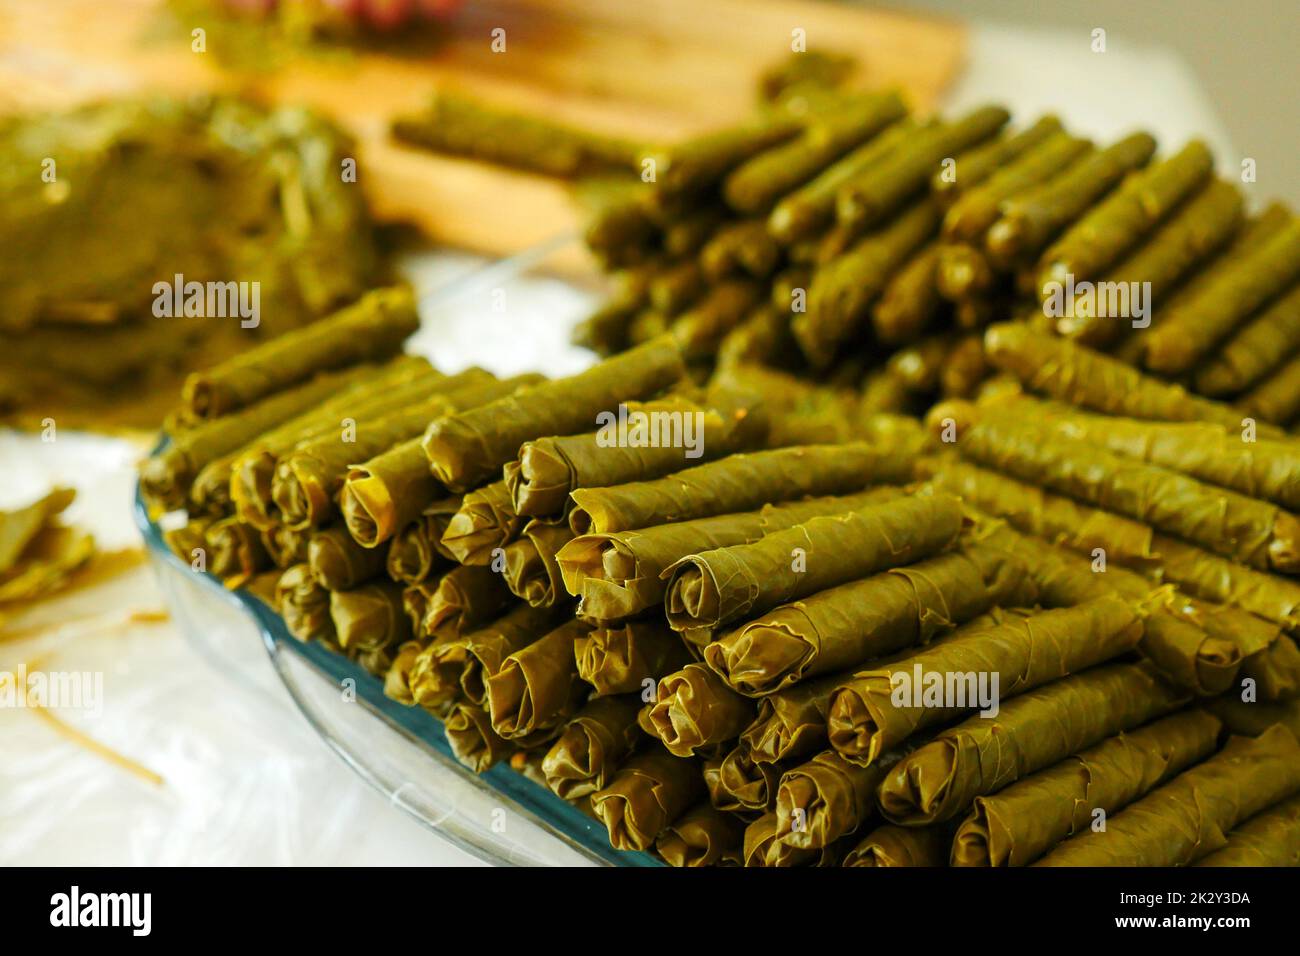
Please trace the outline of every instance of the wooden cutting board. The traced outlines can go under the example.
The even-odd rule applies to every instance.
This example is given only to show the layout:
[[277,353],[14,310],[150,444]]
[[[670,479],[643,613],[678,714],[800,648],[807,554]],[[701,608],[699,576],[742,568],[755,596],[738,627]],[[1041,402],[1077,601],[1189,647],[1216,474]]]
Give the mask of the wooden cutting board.
[[[161,0],[0,0],[0,111],[52,108],[113,94],[240,90],[273,103],[308,103],[333,116],[358,139],[358,177],[380,218],[412,222],[436,241],[493,255],[508,255],[579,226],[568,185],[542,177],[402,147],[390,141],[385,130],[392,115],[418,108],[437,85],[446,83],[509,105],[600,129],[655,140],[671,140],[743,117],[754,105],[757,76],[790,53],[793,30],[803,29],[808,49],[849,53],[861,60],[861,85],[899,85],[919,110],[929,109],[961,65],[965,31],[955,23],[874,9],[789,0],[468,0],[440,39],[402,56],[369,52],[300,50],[271,70],[251,73],[232,70],[215,45],[221,32],[192,15],[182,23]],[[190,29],[207,28],[208,51],[191,51]],[[505,29],[506,52],[492,52],[492,34],[497,27]]]

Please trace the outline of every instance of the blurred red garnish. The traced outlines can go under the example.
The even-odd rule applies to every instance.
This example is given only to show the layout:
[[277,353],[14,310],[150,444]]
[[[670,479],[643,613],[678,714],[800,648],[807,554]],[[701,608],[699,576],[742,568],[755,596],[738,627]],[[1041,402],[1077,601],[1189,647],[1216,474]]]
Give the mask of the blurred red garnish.
[[300,21],[310,21],[318,18],[322,21],[336,23],[342,22],[380,31],[389,31],[411,23],[448,19],[461,5],[464,0],[217,0],[226,8],[237,13],[260,17],[276,14],[289,15]]

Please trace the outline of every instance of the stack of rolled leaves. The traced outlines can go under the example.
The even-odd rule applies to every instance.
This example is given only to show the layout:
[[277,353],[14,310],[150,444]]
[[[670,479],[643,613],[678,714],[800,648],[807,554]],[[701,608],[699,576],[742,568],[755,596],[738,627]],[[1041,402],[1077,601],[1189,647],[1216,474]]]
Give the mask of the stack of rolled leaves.
[[695,760],[675,757],[663,748],[652,745],[637,753],[617,770],[608,785],[592,794],[591,807],[596,816],[607,828],[611,845],[618,849],[647,850],[665,829],[705,795],[704,779]]
[[219,418],[310,378],[317,373],[385,358],[400,352],[403,341],[419,327],[414,298],[409,288],[394,288],[371,291],[356,303],[320,321],[263,344],[210,369],[190,375],[183,387],[182,401],[189,414],[200,420]]
[[837,752],[849,760],[868,766],[920,730],[976,709],[995,717],[1000,701],[1133,650],[1143,633],[1143,618],[1137,609],[1119,597],[1106,596],[1071,607],[1049,610],[942,642],[881,668],[857,672],[833,691],[828,714],[829,741]]
[[651,397],[680,381],[686,373],[681,354],[672,341],[653,341],[569,378],[547,381],[472,409],[434,419],[421,439],[433,476],[452,491],[465,492],[499,475],[503,466],[515,459],[522,444],[542,436],[575,434],[591,426],[602,412],[608,412],[622,402]]
[[880,808],[888,820],[904,825],[922,825],[951,819],[967,810],[976,797],[993,792],[1111,736],[1177,710],[1188,701],[1186,695],[1163,682],[1142,664],[1112,663],[1057,680],[1010,700],[992,717],[974,716],[945,730],[897,763],[888,773],[879,790]]
[[1291,867],[1300,866],[1300,797],[1292,797],[1252,817],[1226,834],[1226,844],[1221,848],[1198,860],[1195,866],[1224,867],[1249,866]]
[[740,817],[720,811],[706,802],[701,802],[681,815],[660,834],[656,841],[655,850],[670,865],[679,867],[738,866],[742,864],[744,822]]
[[1026,866],[1072,836],[1090,830],[1099,819],[1116,812],[1214,751],[1222,724],[1204,711],[1190,710],[1156,720],[1143,727],[1113,736],[1048,768],[1030,774],[998,792],[974,798],[972,811],[961,823],[952,842],[951,863],[956,866]]
[[486,675],[486,698],[494,730],[505,739],[531,739],[554,730],[576,712],[588,692],[577,671],[573,644],[578,636],[590,628],[580,620],[571,620],[529,644],[511,652],[494,672]]
[[839,670],[925,642],[998,606],[1020,607],[1033,604],[1037,591],[1025,567],[1006,551],[974,545],[814,593],[802,600],[783,605],[721,635],[704,649],[704,659],[735,691],[759,697],[815,676]]
[[933,867],[945,865],[948,835],[942,827],[900,827],[889,823],[876,828],[858,843],[843,859],[842,866],[879,867]]
[[424,648],[412,665],[410,685],[417,704],[436,711],[459,697],[478,706],[486,706],[488,679],[497,672],[511,653],[530,645],[549,632],[558,619],[554,611],[517,605],[494,621],[463,633],[436,638]]
[[1106,510],[1113,511],[1258,570],[1274,570],[1284,573],[1300,573],[1300,519],[1276,505],[1198,480],[1172,469],[1117,455],[1081,439],[1061,438],[1039,425],[990,415],[966,430],[957,443],[960,453],[970,460]]
[[[658,173],[589,192],[593,198],[585,239],[614,278],[612,296],[575,330],[575,341],[609,355],[668,331],[696,365],[760,364],[810,380],[836,379],[864,401],[916,412],[937,398],[972,397],[999,367],[1097,410],[1143,417],[1237,425],[1243,409],[1269,430],[1300,420],[1300,260],[1295,251],[1300,219],[1278,202],[1251,216],[1241,187],[1215,173],[1215,158],[1203,139],[1161,144],[1145,130],[1097,143],[1072,133],[1056,115],[1015,119],[994,103],[955,116],[914,117],[895,92],[851,90],[840,74],[827,71],[783,88],[758,116],[649,153]],[[984,327],[1014,317],[1041,342],[980,346]]]
[[[588,237],[619,274],[616,297],[585,330],[613,356],[569,377],[499,379],[477,368],[449,375],[398,351],[415,313],[409,295],[382,289],[295,350],[261,350],[195,379],[170,447],[146,464],[141,486],[155,510],[188,510],[169,538],[187,561],[271,599],[295,638],[317,642],[381,678],[385,695],[440,722],[453,756],[476,773],[504,763],[601,822],[612,847],[655,854],[673,866],[1012,865],[1065,862],[1265,864],[1295,862],[1295,703],[1300,700],[1300,450],[1284,426],[1300,416],[1300,321],[1294,316],[1293,217],[1277,208],[1247,220],[1236,186],[1217,180],[1203,143],[1162,155],[1144,132],[1099,144],[1071,135],[1054,116],[1012,130],[999,106],[928,120],[911,119],[895,94],[805,88],[781,94],[757,120],[655,151],[656,181],[613,185]],[[1083,279],[1151,283],[1153,337],[1099,312],[1100,299],[1053,286]]]
[[[580,600],[580,614],[596,620],[621,620],[661,604],[667,587],[666,572],[676,562],[693,551],[752,542],[773,531],[788,527],[816,516],[834,514],[898,495],[898,490],[890,486],[850,494],[763,505],[758,510],[659,524],[634,530],[580,534],[563,546],[556,556],[566,589]],[[862,474],[850,483],[865,484],[870,477]]]
[[652,614],[648,617],[618,624],[599,626],[578,637],[575,642],[578,672],[599,696],[639,692],[656,685],[659,679],[680,669],[692,660],[691,650],[667,624]]
[[619,421],[613,415],[603,428],[580,434],[541,438],[523,443],[516,459],[505,465],[505,480],[518,515],[539,518],[566,514],[572,505],[569,493],[576,489],[618,485],[629,481],[652,479],[738,451],[762,446],[767,436],[767,414],[761,399],[741,389],[715,389],[710,394],[697,397],[685,393],[645,402],[623,402],[619,410],[627,432],[627,445],[619,445],[612,429]]
[[1170,681],[1203,697],[1221,693],[1231,686],[1246,660],[1253,660],[1285,637],[1277,626],[1235,607],[1191,598],[1171,584],[1160,585],[1130,570],[1113,564],[1102,574],[1087,559],[1003,526],[991,525],[980,532],[985,543],[995,543],[1022,555],[1032,567],[1042,605],[1067,608],[1111,593],[1142,609],[1145,629],[1137,649]]
[[690,555],[671,565],[665,603],[669,623],[678,630],[700,627],[717,628],[835,585],[935,554],[955,542],[965,523],[959,500],[950,497],[912,498],[865,507],[858,511],[812,518],[800,525],[764,536],[756,542]]
[[549,749],[543,762],[543,770],[547,784],[556,795],[566,799],[576,799],[592,794],[608,785],[615,771],[643,738],[637,723],[637,714],[642,702],[634,695],[594,698],[568,719],[559,737]]
[[[514,392],[521,385],[517,379],[463,382],[464,376],[455,376],[437,384],[429,393],[397,409],[370,416],[345,418],[343,426],[300,445],[278,463],[272,485],[272,499],[290,527],[318,527],[336,512],[339,493],[346,487],[350,462],[366,461],[365,473],[371,475],[381,467],[366,460],[417,437],[430,420],[460,408],[481,407],[501,394]],[[413,517],[414,505],[395,502],[392,507],[399,517],[389,519],[388,527],[394,530],[401,521]],[[427,487],[419,500],[432,496]]]
[[1300,743],[1288,729],[1277,724],[1256,738],[1233,737],[1218,754],[1182,773],[1108,820],[1104,830],[1090,829],[1059,844],[1037,863],[1044,866],[1129,865],[1175,866],[1192,863],[1216,851],[1230,848],[1233,829],[1300,791]]
[[[400,355],[372,371],[364,367],[354,382],[308,410],[249,440],[229,454],[214,459],[198,473],[189,491],[187,508],[213,514],[233,509],[240,518],[261,529],[280,521],[273,495],[274,478],[282,459],[310,440],[334,436],[342,442],[349,422],[390,414],[410,403],[421,401],[436,391],[470,381],[490,378],[486,372],[473,369],[456,376],[443,375],[421,357]],[[343,374],[356,375],[356,370],[348,370]]]

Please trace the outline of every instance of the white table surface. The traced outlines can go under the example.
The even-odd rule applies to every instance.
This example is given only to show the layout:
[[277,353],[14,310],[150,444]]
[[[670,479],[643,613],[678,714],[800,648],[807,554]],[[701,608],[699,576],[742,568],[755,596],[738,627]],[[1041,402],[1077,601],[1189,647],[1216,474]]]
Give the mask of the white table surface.
[[[103,715],[67,714],[69,722],[164,777],[155,787],[68,742],[30,712],[0,709],[0,864],[470,865],[477,861],[422,828],[356,777],[313,734],[287,701],[255,699],[212,670],[168,623],[91,633],[56,629],[36,639],[0,642],[0,672],[46,654],[49,667],[105,673]],[[1074,130],[1107,139],[1139,127],[1153,130],[1166,150],[1197,134],[1209,142],[1225,171],[1237,166],[1232,145],[1208,98],[1184,63],[1166,51],[1132,47],[1124,38],[1111,37],[1108,53],[1092,53],[1089,36],[974,25],[968,67],[947,101],[953,110],[991,101],[1009,104],[1020,123],[1053,110]],[[428,315],[416,341],[448,370],[475,363],[507,375],[536,367],[557,375],[579,369],[588,359],[567,344],[566,324],[580,306],[579,295],[554,282],[541,282],[496,313],[481,294],[470,295],[454,310]],[[52,443],[0,431],[0,508],[26,503],[55,483],[75,486],[80,494],[68,517],[94,530],[104,547],[129,546],[136,538],[129,511],[138,450],[120,441],[65,434]],[[163,606],[148,567],[138,568],[106,587],[78,595],[69,614],[111,614]],[[410,271],[419,289],[436,289],[480,264],[468,256],[431,253],[414,259]]]

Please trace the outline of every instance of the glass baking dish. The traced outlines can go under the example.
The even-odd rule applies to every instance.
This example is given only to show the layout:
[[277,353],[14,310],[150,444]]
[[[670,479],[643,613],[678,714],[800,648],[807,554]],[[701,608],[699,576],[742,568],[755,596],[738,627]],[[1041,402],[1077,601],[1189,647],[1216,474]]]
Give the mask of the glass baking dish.
[[[274,611],[249,593],[227,590],[215,576],[194,570],[166,547],[159,524],[151,519],[137,489],[135,514],[164,597],[184,636],[214,667],[252,692],[289,697],[326,744],[360,776],[435,834],[490,863],[509,865],[579,865],[662,866],[651,854],[612,850],[604,826],[503,763],[477,776],[452,757],[441,722],[421,708],[401,705],[384,696],[381,681],[346,659],[292,637]],[[502,376],[540,368],[555,376],[576,371],[593,361],[590,355],[567,344],[572,326],[590,309],[598,283],[594,277],[575,276],[577,241],[566,236],[508,260],[486,263],[465,255],[411,256],[402,265],[421,295],[421,328],[408,344],[408,350],[426,355],[445,372],[479,364]]]
[[604,826],[503,763],[477,776],[452,757],[439,720],[420,708],[401,705],[384,696],[381,682],[353,663],[319,646],[294,640],[274,611],[248,592],[227,590],[212,574],[196,571],[167,548],[158,523],[150,519],[137,489],[135,513],[159,586],[181,632],[218,670],[257,693],[287,694],[322,740],[356,772],[399,807],[441,837],[488,862],[507,865],[584,865],[657,866],[660,862],[648,854],[612,850]]

